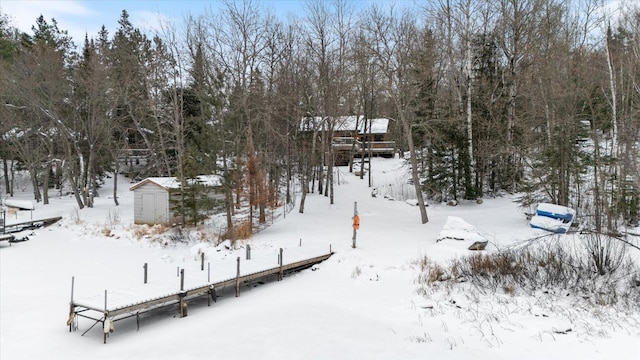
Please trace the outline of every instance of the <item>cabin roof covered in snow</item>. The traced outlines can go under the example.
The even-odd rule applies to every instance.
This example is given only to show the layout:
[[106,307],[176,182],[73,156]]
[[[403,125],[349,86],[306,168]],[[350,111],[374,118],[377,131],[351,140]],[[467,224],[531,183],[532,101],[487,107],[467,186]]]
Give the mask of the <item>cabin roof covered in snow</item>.
[[[177,177],[149,177],[135,184],[130,187],[130,192],[146,184],[152,183],[166,190],[175,189],[180,189],[180,182]],[[222,182],[221,176],[217,175],[198,175],[195,181],[199,182],[206,186],[212,187],[221,186]]]
[[[333,122],[333,127],[334,131],[356,131],[360,134],[372,133],[373,134],[384,134],[388,132],[389,118],[377,118],[364,121],[364,116],[360,115],[358,116],[352,115],[350,116],[344,116],[336,117]],[[326,130],[328,123],[328,117],[306,117],[301,120],[300,131]],[[372,129],[368,129],[370,125]]]
[[[362,134],[369,134],[367,133],[376,134],[385,134],[388,132],[389,120],[388,118],[376,118],[372,119],[365,124],[363,122],[359,128],[359,133]],[[364,128],[366,124],[366,129]],[[369,128],[370,125],[370,130]]]

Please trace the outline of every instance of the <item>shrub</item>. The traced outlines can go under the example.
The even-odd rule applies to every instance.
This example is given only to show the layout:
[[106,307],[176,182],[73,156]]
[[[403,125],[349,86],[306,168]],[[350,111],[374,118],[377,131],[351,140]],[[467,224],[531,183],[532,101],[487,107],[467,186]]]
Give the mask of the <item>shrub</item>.
[[181,227],[176,227],[175,230],[168,235],[170,242],[175,244],[180,243],[186,244],[192,242],[193,238],[192,240],[191,233],[187,230],[185,230]]
[[448,266],[442,267],[435,264],[426,256],[418,260],[420,271],[418,283],[429,286],[438,281],[445,281],[450,283],[467,282],[481,292],[501,292],[514,295],[518,292],[532,293],[538,291],[545,293],[560,290],[578,294],[587,301],[595,305],[607,305],[622,304],[640,310],[640,283],[636,280],[640,271],[629,259],[617,259],[613,267],[610,262],[604,274],[595,263],[587,248],[584,255],[578,252],[570,252],[557,244],[501,251],[493,254],[476,254],[453,260]]
[[227,230],[221,234],[221,238],[224,240],[228,239],[233,241],[238,240],[251,238],[253,232],[252,231],[251,223],[248,221],[244,221],[237,224],[232,228]]
[[432,284],[437,281],[443,281],[447,279],[446,271],[443,267],[438,264],[433,262],[429,257],[425,256],[418,260],[417,264],[420,268],[420,273],[418,281],[420,283]]
[[142,224],[138,225],[133,225],[133,233],[135,237],[139,240],[145,237],[149,237],[164,234],[169,228],[164,225],[157,224],[153,226],[150,226],[146,224]]

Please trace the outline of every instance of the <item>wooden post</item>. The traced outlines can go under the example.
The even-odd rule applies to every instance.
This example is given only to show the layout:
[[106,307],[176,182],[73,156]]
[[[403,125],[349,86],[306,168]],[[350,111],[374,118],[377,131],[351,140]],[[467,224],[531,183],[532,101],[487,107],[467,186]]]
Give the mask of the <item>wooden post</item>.
[[207,265],[208,273],[208,281],[206,282],[210,283],[211,282],[210,273],[211,275],[210,268],[210,264],[208,261]]
[[[180,299],[179,302],[179,309],[180,317],[186,317],[187,315],[187,305],[184,299],[186,295],[184,292],[179,294]],[[180,269],[180,291],[184,291],[184,269]]]
[[180,275],[180,268],[178,265],[177,270],[177,277],[181,276]]
[[184,269],[181,269],[180,272],[180,290],[183,291],[184,291]]
[[104,313],[105,319],[103,323],[103,343],[106,344],[107,336],[109,329],[110,326],[108,317],[107,306],[107,290],[105,290],[104,293]]
[[251,249],[250,245],[247,245],[246,250],[246,259],[249,260],[251,259]]
[[70,302],[73,303],[74,293],[74,286],[75,278],[76,277],[72,276],[71,289],[71,297]]
[[147,284],[148,266],[147,262],[146,264],[145,262],[143,266],[144,272],[144,284]]
[[201,271],[204,271],[204,262],[205,254],[203,253],[201,253]]
[[105,314],[105,319],[103,323],[103,344],[107,344],[106,343],[108,332],[108,317],[107,319]]
[[69,325],[69,332],[71,332],[72,331],[74,312],[75,309],[73,301],[74,295],[74,276],[72,276],[71,291],[70,305],[69,316],[69,321],[68,319]]
[[240,293],[240,257],[237,257],[237,267],[236,284],[236,292],[235,296],[238,297],[239,297]]
[[300,237],[299,243],[299,247],[303,246],[302,245],[302,240]]
[[354,216],[353,231],[352,244],[352,248],[356,248],[356,244],[357,228],[359,225],[359,223],[356,227],[356,222],[355,222],[357,215],[358,217],[357,208],[357,202],[354,202]]
[[280,268],[279,273],[279,281],[283,280],[283,248],[280,248],[279,255]]

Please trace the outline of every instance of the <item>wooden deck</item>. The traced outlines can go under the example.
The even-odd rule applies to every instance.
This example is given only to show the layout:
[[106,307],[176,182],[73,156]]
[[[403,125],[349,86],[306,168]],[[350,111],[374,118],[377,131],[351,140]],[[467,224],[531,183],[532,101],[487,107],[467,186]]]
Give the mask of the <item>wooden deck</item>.
[[104,344],[106,342],[108,334],[114,331],[113,323],[134,316],[139,320],[139,314],[163,307],[177,304],[180,317],[187,316],[187,300],[207,296],[208,305],[211,305],[211,300],[216,301],[216,291],[235,288],[236,297],[240,296],[240,286],[255,281],[265,279],[270,276],[277,276],[278,281],[283,279],[284,274],[302,270],[326,260],[333,255],[330,249],[328,253],[291,262],[283,262],[279,260],[285,257],[281,248],[277,266],[259,268],[243,273],[240,266],[241,262],[240,257],[237,258],[237,267],[236,276],[184,287],[184,272],[181,273],[181,289],[169,290],[161,288],[155,289],[156,293],[150,296],[148,289],[137,294],[135,290],[123,291],[109,291],[105,290],[104,295],[93,296],[82,299],[74,299],[74,279],[72,279],[72,286],[69,316],[67,323],[70,331],[77,329],[77,318],[82,317],[93,320],[94,324],[81,335],[84,335],[96,325],[102,323]]
[[[334,156],[333,160],[335,166],[345,166],[349,164],[352,156],[356,158],[367,157],[371,156],[376,157],[385,157],[390,158],[394,156],[396,151],[396,145],[395,141],[380,141],[364,142],[348,137],[337,137],[333,139],[332,148]],[[327,162],[331,161],[327,156]]]

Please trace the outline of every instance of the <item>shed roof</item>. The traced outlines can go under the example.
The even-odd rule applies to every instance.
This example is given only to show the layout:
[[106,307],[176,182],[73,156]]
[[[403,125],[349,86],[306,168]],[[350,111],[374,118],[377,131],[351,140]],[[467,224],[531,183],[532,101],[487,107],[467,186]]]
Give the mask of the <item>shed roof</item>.
[[[155,185],[165,190],[175,189],[179,189],[181,184],[177,177],[149,177],[135,184],[130,187],[130,192],[146,184],[150,183]],[[222,177],[218,175],[198,175],[195,180],[207,186],[213,187],[222,185]]]

